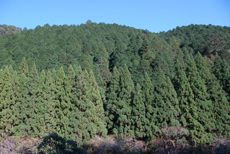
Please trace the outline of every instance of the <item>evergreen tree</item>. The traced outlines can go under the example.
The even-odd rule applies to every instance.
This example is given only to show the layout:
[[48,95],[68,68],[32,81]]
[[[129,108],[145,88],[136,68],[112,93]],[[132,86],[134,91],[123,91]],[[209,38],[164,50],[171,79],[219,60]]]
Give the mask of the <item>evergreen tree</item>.
[[22,122],[23,128],[22,129],[25,134],[27,134],[32,137],[40,135],[39,134],[39,130],[37,129],[38,125],[37,127],[38,122],[36,121],[37,117],[36,104],[38,100],[37,97],[38,80],[39,78],[38,73],[36,67],[36,65],[34,64],[29,76],[27,84],[28,92],[27,96],[25,96],[25,101],[22,108],[22,116],[24,120],[23,124]]
[[25,57],[22,59],[20,66],[19,64],[18,73],[18,75],[21,75],[23,72],[28,78],[29,75],[28,66],[26,62]]
[[132,130],[134,130],[135,136],[135,138],[142,138],[146,136],[145,124],[147,123],[147,120],[145,116],[145,105],[143,99],[143,94],[141,88],[141,86],[137,83],[135,90],[134,97],[133,95],[132,112]]
[[11,76],[7,66],[6,66],[4,70],[0,79],[0,122],[0,133],[2,134],[9,131],[9,133],[11,133],[10,130],[14,124],[14,112],[15,104],[14,100],[12,100],[13,91],[12,90],[11,79],[10,75]]
[[[86,89],[87,89],[84,78],[83,73],[80,67],[74,67],[75,77],[75,81],[73,87],[71,88],[72,100],[71,114],[70,116],[69,123],[70,135],[72,135],[71,139],[75,141],[79,144],[85,139],[89,139],[87,137],[91,136],[90,135],[89,133],[90,131],[87,126],[89,125],[90,121],[88,120],[89,114],[85,115],[87,108],[94,108],[94,106],[91,102],[87,101],[86,103]],[[77,136],[75,136],[71,134],[75,134]],[[71,86],[71,84],[73,83],[69,82]]]
[[44,90],[45,92],[43,96],[46,103],[44,106],[44,116],[43,114],[45,121],[46,125],[45,126],[45,131],[49,133],[49,134],[55,131],[56,125],[56,123],[57,119],[55,119],[56,113],[56,109],[58,109],[59,105],[59,101],[55,99],[55,85],[53,77],[52,79],[52,75],[51,71],[48,71],[47,73],[46,82],[45,80]]
[[211,143],[213,142],[213,137],[211,132],[215,129],[215,121],[213,113],[213,105],[209,95],[207,92],[207,89],[205,84],[199,74],[197,70],[197,69],[196,65],[194,61],[190,59],[188,62],[188,65],[187,70],[186,70],[189,82],[194,95],[194,100],[196,103],[198,117],[197,119],[203,126],[207,134],[205,135],[206,139],[204,139],[204,142]]
[[212,111],[214,115],[215,120],[215,124],[216,128],[214,131],[213,129],[213,134],[215,135],[214,133],[217,133],[217,135],[223,135],[227,136],[229,131],[229,125],[227,121],[229,121],[229,116],[227,116],[227,114],[229,111],[229,105],[227,100],[226,95],[219,82],[213,73],[211,73],[211,68],[209,67],[209,63],[207,63],[206,59],[203,58],[200,53],[198,53],[195,60],[196,60],[196,63],[200,76],[204,79],[206,87],[207,87],[207,91],[210,96],[210,98],[212,101],[213,106]]
[[93,115],[93,119],[92,119],[96,125],[95,129],[98,135],[102,135],[104,136],[107,134],[105,118],[103,105],[104,105],[100,95],[100,93],[98,89],[98,85],[97,85],[92,69],[89,73],[85,70],[84,78],[86,82],[85,82],[88,88],[87,87],[86,96],[88,100],[93,103],[95,108],[89,112],[93,113],[91,114]]
[[28,118],[26,114],[27,108],[28,105],[26,101],[28,97],[28,87],[27,89],[28,76],[27,78],[23,72],[20,76],[18,74],[19,82],[18,89],[19,87],[18,93],[15,93],[16,100],[15,101],[16,106],[15,106],[17,109],[18,121],[16,126],[12,130],[16,136],[27,135],[25,131],[25,122],[27,119]]
[[146,136],[147,138],[151,138],[152,139],[156,137],[157,136],[157,132],[159,132],[159,128],[156,125],[157,119],[156,121],[157,113],[157,108],[155,108],[154,104],[154,87],[147,73],[145,73],[145,76],[143,84],[143,89],[142,87],[143,93],[143,101],[145,105],[146,125],[145,123]]
[[65,119],[68,118],[66,125],[65,137],[70,138],[73,136],[72,129],[68,127],[70,127],[70,118],[72,113],[71,113],[74,109],[75,106],[72,104],[73,100],[73,87],[75,84],[75,73],[73,68],[71,64],[68,69],[68,73],[64,81],[65,92],[64,99],[61,103],[62,103],[61,105],[62,111],[65,117],[64,117]]
[[14,132],[14,128],[13,127],[17,127],[20,123],[21,122],[20,119],[20,110],[21,102],[17,100],[21,99],[20,98],[20,80],[19,76],[18,76],[16,71],[11,70],[13,74],[12,73],[11,78],[12,94],[12,98],[11,96],[12,102],[14,102],[13,112],[14,126],[13,125],[11,130],[12,134],[16,133]]
[[125,67],[119,69],[120,71],[121,76],[120,87],[121,90],[119,94],[118,108],[117,112],[119,116],[117,121],[116,122],[114,130],[113,128],[113,133],[122,137],[127,136],[127,135],[133,137],[134,137],[134,130],[131,130],[131,122],[130,117],[131,119],[131,113],[132,109],[131,108],[132,94],[134,90],[134,86],[133,82],[131,78],[131,75],[129,71],[127,66],[125,64]]
[[212,71],[213,73],[220,82],[221,86],[223,87],[224,86],[223,83],[223,73],[225,72],[222,72],[222,63],[223,63],[222,59],[218,56],[216,56],[213,67],[212,66]]
[[181,114],[179,115],[181,124],[184,128],[185,127],[189,128],[190,135],[192,138],[194,143],[202,143],[204,140],[204,129],[202,125],[197,121],[198,117],[197,109],[197,105],[195,101],[194,100],[194,95],[189,82],[188,78],[187,78],[185,73],[182,68],[181,64],[177,61],[176,70],[176,74],[174,80],[174,86],[178,96],[179,106],[181,110]]
[[230,103],[230,67],[228,63],[227,63],[225,59],[224,58],[222,65],[223,78],[222,76],[223,81],[222,82],[223,88],[227,94],[228,100]]
[[114,126],[114,124],[117,120],[118,116],[117,109],[118,111],[118,101],[120,90],[119,84],[120,82],[120,75],[116,67],[114,67],[113,72],[110,83],[108,90],[106,100],[107,98],[107,103],[105,109],[105,113],[107,125],[107,127],[109,131],[109,133]]
[[66,76],[64,72],[63,67],[61,67],[56,74],[55,85],[55,92],[56,100],[58,100],[58,104],[56,108],[55,106],[56,117],[54,118],[57,120],[56,123],[56,130],[59,134],[61,136],[65,136],[68,128],[69,120],[66,116],[66,114],[68,110],[65,100],[65,96],[64,81]]
[[180,126],[177,116],[179,116],[180,112],[179,105],[176,92],[172,84],[170,79],[167,77],[166,79],[164,72],[159,68],[157,76],[155,90],[154,89],[155,95],[155,103],[154,105],[157,110],[158,110],[157,115],[157,121],[156,125],[161,128],[167,127],[170,126],[175,126],[179,127]]
[[45,99],[45,94],[46,92],[44,88],[45,84],[46,77],[44,69],[41,73],[39,78],[38,79],[37,93],[37,97],[35,105],[35,110],[36,114],[35,119],[36,124],[36,128],[38,131],[37,135],[39,135],[41,137],[47,136],[48,135],[48,131],[46,127],[46,121],[45,116],[47,113],[46,107],[47,103],[47,101]]

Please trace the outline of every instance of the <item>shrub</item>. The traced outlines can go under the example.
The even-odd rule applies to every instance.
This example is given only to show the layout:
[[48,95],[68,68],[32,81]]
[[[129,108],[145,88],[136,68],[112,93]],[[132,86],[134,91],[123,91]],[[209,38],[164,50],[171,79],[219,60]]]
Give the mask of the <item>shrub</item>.
[[58,135],[58,134],[54,132],[48,136],[44,137],[43,142],[37,147],[38,151],[39,154],[44,154],[48,153],[57,154],[88,154],[82,149],[78,148],[74,141],[68,140],[67,141],[63,138],[59,136]]

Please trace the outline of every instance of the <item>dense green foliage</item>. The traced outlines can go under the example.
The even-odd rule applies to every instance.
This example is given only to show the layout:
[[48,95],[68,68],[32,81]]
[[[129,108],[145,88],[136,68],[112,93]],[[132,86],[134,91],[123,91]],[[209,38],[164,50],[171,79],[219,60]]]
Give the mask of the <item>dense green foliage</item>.
[[105,136],[109,134],[113,134],[124,137],[129,136],[134,138],[147,139],[162,137],[162,130],[169,127],[183,127],[189,130],[188,137],[192,138],[192,142],[205,144],[213,141],[213,137],[220,136],[229,136],[230,128],[230,69],[229,62],[230,53],[228,53],[230,32],[228,27],[221,27],[197,25],[192,25],[175,29],[166,33],[155,34],[147,31],[115,25],[89,23],[78,26],[49,26],[48,24],[43,27],[38,26],[33,30],[24,30],[18,34],[0,36],[0,64],[1,68],[0,73],[0,133],[2,137],[6,134],[18,136],[22,135],[36,137],[44,137],[52,132],[80,144],[96,136]]

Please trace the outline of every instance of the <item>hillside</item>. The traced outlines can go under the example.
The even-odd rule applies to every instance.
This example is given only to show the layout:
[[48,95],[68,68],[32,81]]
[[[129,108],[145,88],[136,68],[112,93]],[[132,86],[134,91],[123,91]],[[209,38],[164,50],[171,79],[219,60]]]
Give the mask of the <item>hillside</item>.
[[[208,144],[213,142],[216,137],[230,137],[230,67],[229,63],[230,35],[230,28],[208,25],[192,25],[185,27],[179,27],[165,33],[152,33],[146,30],[140,30],[115,24],[89,23],[78,26],[49,26],[48,24],[43,27],[38,26],[33,30],[24,30],[17,34],[0,36],[0,94],[0,133],[3,137],[7,134],[11,136],[25,136],[42,138],[54,131],[61,136],[81,144],[97,135],[104,137],[111,134],[123,137],[128,136],[136,139],[151,140],[155,138],[169,138],[183,142],[187,141],[191,144]],[[176,134],[166,136],[165,131],[169,129],[177,130]]]

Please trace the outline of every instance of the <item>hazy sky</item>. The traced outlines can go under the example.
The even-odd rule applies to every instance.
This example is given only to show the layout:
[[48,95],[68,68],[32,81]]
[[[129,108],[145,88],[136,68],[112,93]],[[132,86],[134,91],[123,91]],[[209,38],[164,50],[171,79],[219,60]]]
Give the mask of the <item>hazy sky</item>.
[[192,24],[203,24],[207,25],[210,24],[230,27],[230,0],[80,0],[14,0],[0,0],[0,24],[14,25],[14,26],[23,28],[27,26],[27,29],[34,29],[37,25],[43,26],[48,23],[50,26],[55,25],[61,25],[65,24],[70,25],[79,25],[86,22],[88,19],[99,24],[100,22],[123,25],[140,29],[146,29],[152,32],[168,31],[179,26],[186,26]]

